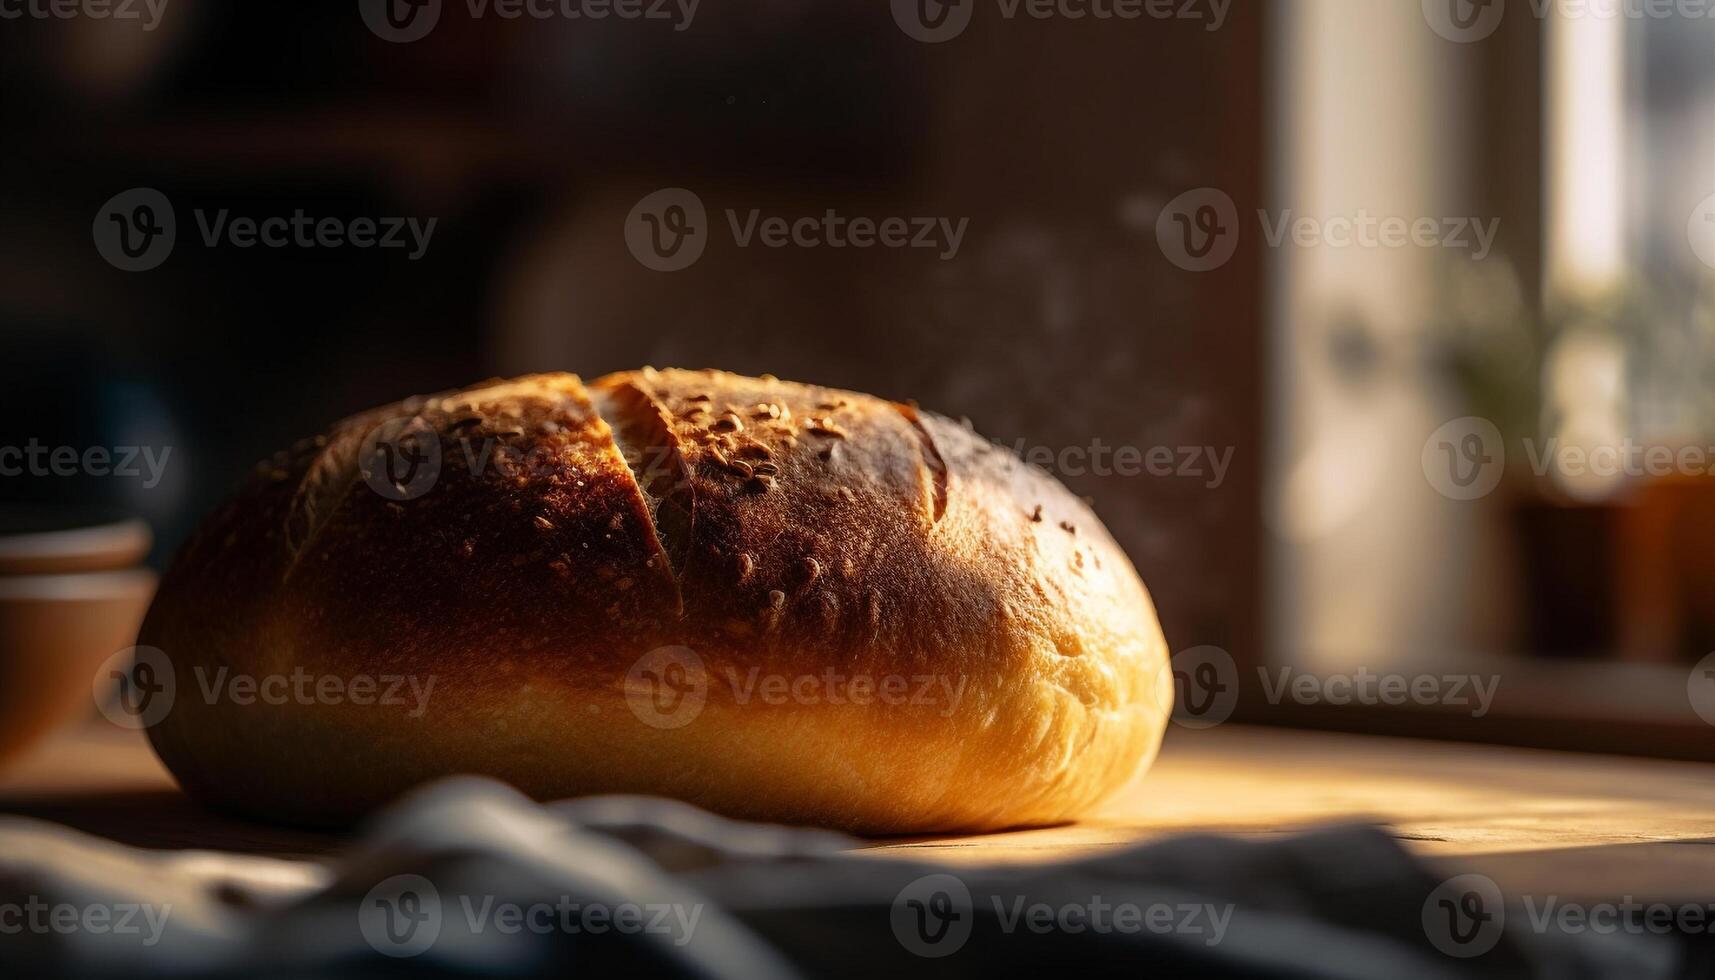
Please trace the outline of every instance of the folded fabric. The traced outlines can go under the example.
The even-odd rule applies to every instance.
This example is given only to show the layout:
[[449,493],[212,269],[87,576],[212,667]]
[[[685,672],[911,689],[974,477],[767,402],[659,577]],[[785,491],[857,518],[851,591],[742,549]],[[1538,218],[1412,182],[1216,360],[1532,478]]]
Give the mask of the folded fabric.
[[[348,852],[323,864],[214,853],[137,851],[33,820],[0,820],[0,976],[107,978],[343,978],[393,974],[436,977],[562,977],[607,970],[742,980],[817,976],[1168,975],[1255,977],[1673,976],[1680,948],[1655,938],[1589,933],[1544,935],[1507,927],[1473,909],[1472,926],[1495,923],[1476,956],[1435,941],[1438,880],[1373,827],[1341,827],[1261,843],[1194,835],[1049,865],[941,865],[866,854],[858,841],[824,832],[736,823],[668,800],[609,797],[541,805],[491,781],[466,778],[426,787],[383,814]],[[1468,894],[1445,900],[1453,927]]]

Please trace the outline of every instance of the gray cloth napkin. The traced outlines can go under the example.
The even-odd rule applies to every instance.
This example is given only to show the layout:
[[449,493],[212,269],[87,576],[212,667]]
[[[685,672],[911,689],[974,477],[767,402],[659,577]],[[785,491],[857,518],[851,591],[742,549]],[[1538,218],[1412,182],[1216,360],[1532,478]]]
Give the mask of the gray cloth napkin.
[[[1194,835],[1052,865],[940,865],[864,854],[857,842],[831,833],[737,823],[667,800],[602,797],[541,806],[490,780],[463,778],[425,788],[381,815],[346,854],[327,863],[127,848],[33,820],[0,820],[0,977],[157,978],[562,977],[618,970],[656,975],[761,980],[801,976],[1176,975],[1337,978],[1498,976],[1667,977],[1683,969],[1681,946],[1631,935],[1547,934],[1520,927],[1522,916],[1485,920],[1463,892],[1437,898],[1438,880],[1373,827],[1341,827],[1261,843]],[[1437,948],[1434,935],[1445,928],[1462,934],[1468,946]]]

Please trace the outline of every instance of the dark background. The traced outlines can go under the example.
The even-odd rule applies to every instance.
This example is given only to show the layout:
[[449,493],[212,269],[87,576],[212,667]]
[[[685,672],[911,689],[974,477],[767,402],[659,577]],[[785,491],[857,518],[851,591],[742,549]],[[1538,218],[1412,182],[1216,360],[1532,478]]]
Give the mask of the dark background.
[[[365,28],[354,3],[286,5],[170,0],[157,30],[104,21],[14,20],[0,27],[0,299],[0,443],[173,446],[167,479],[151,491],[112,477],[0,480],[5,500],[107,505],[148,518],[157,530],[157,565],[254,461],[350,412],[496,375],[564,369],[588,377],[641,365],[719,367],[915,399],[1008,444],[1232,447],[1232,472],[1212,491],[1198,478],[1068,475],[1126,547],[1154,593],[1171,644],[1258,648],[1262,270],[1253,244],[1217,272],[1189,276],[1169,264],[1154,241],[1155,217],[1166,200],[1197,186],[1221,187],[1249,212],[1264,174],[1262,5],[1235,4],[1218,33],[1195,21],[1003,21],[984,7],[957,41],[931,46],[905,36],[882,3],[701,3],[688,31],[653,21],[471,20],[463,3],[448,2],[433,33],[414,44],[389,44]],[[721,233],[694,267],[671,274],[644,269],[626,249],[621,224],[639,197],[671,185],[695,190],[711,211],[969,218],[963,249],[948,262],[925,250],[738,249]],[[194,227],[195,208],[255,216],[416,216],[439,221],[421,261],[391,249],[205,247]],[[173,255],[157,269],[129,274],[106,263],[92,244],[92,220],[107,199],[132,187],[156,187],[174,203],[180,230]]]

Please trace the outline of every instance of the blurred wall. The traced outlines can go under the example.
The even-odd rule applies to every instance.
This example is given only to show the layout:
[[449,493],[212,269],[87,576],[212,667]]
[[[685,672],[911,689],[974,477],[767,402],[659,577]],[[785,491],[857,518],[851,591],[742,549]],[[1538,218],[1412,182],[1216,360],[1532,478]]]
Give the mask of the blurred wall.
[[[427,37],[393,44],[366,27],[352,3],[289,7],[173,0],[159,29],[139,35],[55,22],[10,23],[1,41],[0,119],[8,144],[0,171],[0,327],[12,395],[29,410],[8,415],[18,440],[67,422],[61,441],[114,440],[101,427],[70,424],[84,406],[126,390],[156,406],[154,439],[175,442],[175,494],[125,503],[156,521],[164,557],[253,460],[346,414],[410,394],[528,370],[573,370],[588,376],[647,363],[765,372],[917,400],[1024,450],[1043,449],[1075,491],[1089,496],[1152,586],[1174,647],[1210,642],[1254,652],[1260,590],[1261,262],[1253,242],[1215,272],[1187,273],[1164,257],[1155,233],[1163,205],[1188,189],[1216,186],[1248,209],[1261,197],[1264,11],[1235,4],[1219,22],[1003,19],[985,5],[958,38],[923,44],[877,3],[702,5],[686,30],[652,22],[471,19],[453,2]],[[957,255],[882,249],[738,248],[724,230],[694,267],[668,274],[643,266],[625,246],[624,222],[640,198],[665,186],[692,190],[713,214],[928,216],[967,224]],[[408,215],[437,221],[431,246],[415,261],[382,250],[203,247],[191,231],[193,209],[247,215]],[[167,262],[147,272],[118,271],[91,247],[91,220],[112,196],[139,186],[163,191],[179,214],[180,242]],[[1093,448],[1203,449],[1228,458],[1230,469],[1166,476],[1088,472]]]
[[[1278,660],[1312,672],[1456,662],[1464,652],[1500,649],[1507,643],[1504,534],[1490,506],[1444,498],[1425,477],[1421,456],[1425,441],[1442,423],[1467,413],[1439,384],[1423,338],[1444,304],[1440,263],[1451,260],[1432,248],[1322,247],[1277,248],[1271,252],[1270,465],[1264,497],[1269,530],[1270,646]],[[1499,211],[1484,190],[1507,168],[1480,169],[1484,147],[1484,47],[1451,43],[1431,30],[1419,5],[1300,0],[1279,9],[1272,135],[1279,167],[1271,177],[1270,210],[1322,220],[1345,216],[1499,219],[1498,252],[1483,261],[1502,264],[1517,240],[1533,241],[1535,229]]]

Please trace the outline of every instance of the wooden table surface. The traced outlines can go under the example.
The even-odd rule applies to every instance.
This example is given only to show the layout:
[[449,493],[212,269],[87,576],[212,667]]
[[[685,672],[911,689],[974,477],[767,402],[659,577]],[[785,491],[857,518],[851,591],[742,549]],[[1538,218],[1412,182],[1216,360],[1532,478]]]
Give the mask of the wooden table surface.
[[[1644,901],[1715,901],[1715,765],[1260,728],[1230,725],[1203,731],[1174,729],[1153,771],[1087,819],[1074,825],[979,836],[865,841],[869,854],[905,854],[948,861],[1045,860],[1082,855],[1179,833],[1218,832],[1258,839],[1334,822],[1376,821],[1438,868],[1487,873],[1505,889],[1598,899],[1630,895]],[[64,823],[87,832],[143,847],[189,847],[289,855],[320,855],[339,847],[340,838],[237,821],[206,812],[182,796],[140,736],[107,726],[65,730],[0,772],[0,812]]]

